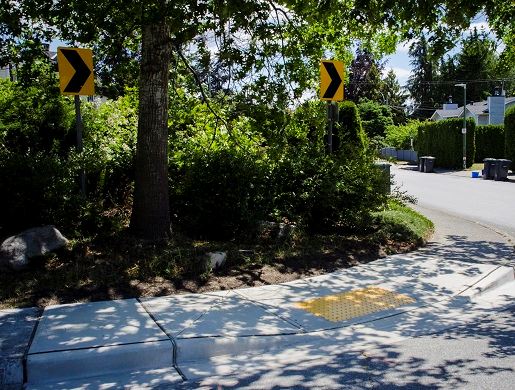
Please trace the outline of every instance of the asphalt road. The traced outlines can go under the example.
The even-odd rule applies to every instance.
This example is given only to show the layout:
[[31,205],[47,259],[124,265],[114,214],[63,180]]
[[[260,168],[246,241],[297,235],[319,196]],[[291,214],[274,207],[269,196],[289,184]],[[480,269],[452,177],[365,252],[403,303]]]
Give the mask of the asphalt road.
[[441,212],[470,221],[490,226],[515,238],[515,176],[511,175],[510,180],[505,182],[479,179],[472,179],[469,173],[452,172],[432,173],[424,173],[413,171],[414,167],[404,165],[398,166],[392,165],[392,171],[395,183],[402,190],[416,197],[418,201],[418,205],[426,209]]

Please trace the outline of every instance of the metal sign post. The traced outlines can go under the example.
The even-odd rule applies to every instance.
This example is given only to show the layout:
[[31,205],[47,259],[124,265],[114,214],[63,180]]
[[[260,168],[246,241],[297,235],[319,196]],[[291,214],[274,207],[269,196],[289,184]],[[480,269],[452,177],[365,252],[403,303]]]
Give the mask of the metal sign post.
[[[80,104],[81,106],[79,95],[75,95],[74,97],[76,120],[76,132],[77,150],[80,156],[83,152],[83,140],[82,136],[83,130],[83,123],[81,115]],[[79,177],[81,192],[82,196],[86,194],[85,171],[84,167],[82,166],[79,172]]]
[[322,60],[320,63],[320,99],[327,101],[327,108],[328,130],[326,140],[326,147],[329,154],[333,153],[333,132],[334,122],[338,121],[338,106],[332,102],[343,100],[343,89],[344,67],[343,63],[340,61],[328,60]]
[[[60,87],[62,95],[74,95],[74,99],[76,119],[76,128],[77,150],[82,157],[83,149],[83,124],[80,107],[80,95],[94,95],[94,80],[92,51],[89,49],[59,47],[57,56],[58,60]],[[82,195],[86,195],[85,170],[82,165],[79,174],[80,187]]]

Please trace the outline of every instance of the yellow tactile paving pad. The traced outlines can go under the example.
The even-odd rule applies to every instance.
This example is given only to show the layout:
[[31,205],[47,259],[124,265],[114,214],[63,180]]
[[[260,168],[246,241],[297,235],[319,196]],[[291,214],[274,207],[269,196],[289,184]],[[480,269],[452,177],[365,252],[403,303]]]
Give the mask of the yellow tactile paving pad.
[[368,288],[354,290],[339,294],[326,296],[301,302],[296,303],[296,306],[316,315],[333,322],[337,322],[346,320],[376,312],[401,306],[407,304],[415,302],[414,299],[406,295],[395,293],[389,290],[377,287],[366,287]]

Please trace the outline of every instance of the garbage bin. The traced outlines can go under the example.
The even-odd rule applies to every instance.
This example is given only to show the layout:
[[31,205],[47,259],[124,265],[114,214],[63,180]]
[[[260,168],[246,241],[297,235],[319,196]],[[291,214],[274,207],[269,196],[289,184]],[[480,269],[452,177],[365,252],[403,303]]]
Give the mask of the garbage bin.
[[436,157],[428,156],[426,158],[425,156],[424,171],[425,173],[429,173],[433,172],[434,165]]
[[390,170],[391,164],[382,162],[379,162],[375,163],[375,166],[382,170],[384,177],[385,193],[390,194],[391,192],[391,175]]
[[493,179],[495,175],[496,166],[496,162],[497,160],[493,158],[485,158],[484,160],[483,179],[487,180],[489,179]]
[[497,159],[496,162],[494,176],[494,180],[497,181],[503,180],[507,180],[508,173],[509,167],[511,163],[511,160],[503,159]]
[[421,156],[420,158],[419,156],[419,160],[418,169],[420,172],[424,172],[425,162],[426,157],[425,156]]

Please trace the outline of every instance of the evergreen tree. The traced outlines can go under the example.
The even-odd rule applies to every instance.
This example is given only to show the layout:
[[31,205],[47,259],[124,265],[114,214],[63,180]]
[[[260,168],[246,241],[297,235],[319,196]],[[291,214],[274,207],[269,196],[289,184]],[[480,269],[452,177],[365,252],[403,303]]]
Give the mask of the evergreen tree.
[[381,100],[381,93],[382,87],[381,72],[384,66],[374,58],[372,54],[366,50],[358,48],[356,52],[356,57],[351,63],[349,70],[349,82],[346,86],[345,95],[347,99],[358,103],[364,100],[369,100],[376,101]]
[[382,85],[383,103],[389,106],[392,112],[393,120],[395,124],[405,123],[406,119],[405,111],[403,107],[407,99],[408,95],[403,89],[400,85],[394,72],[391,68],[383,80]]
[[[497,56],[495,48],[495,42],[490,39],[485,32],[478,33],[476,27],[471,34],[463,41],[461,50],[456,57],[456,67],[455,80],[465,81],[476,81],[467,84],[467,102],[475,102],[485,100],[487,96],[491,95],[496,83],[480,82],[476,82],[479,80],[486,80],[499,78],[496,74],[495,69],[497,62]],[[461,88],[457,92],[458,101],[462,101],[463,97],[463,92]]]
[[434,108],[438,103],[434,96],[435,90],[433,84],[435,80],[436,68],[434,60],[431,54],[430,47],[425,36],[422,34],[417,41],[413,43],[409,50],[409,55],[413,58],[410,63],[413,67],[412,74],[408,81],[407,86],[412,98],[417,106],[421,107],[413,113],[415,117],[429,117],[432,113],[430,109]]

